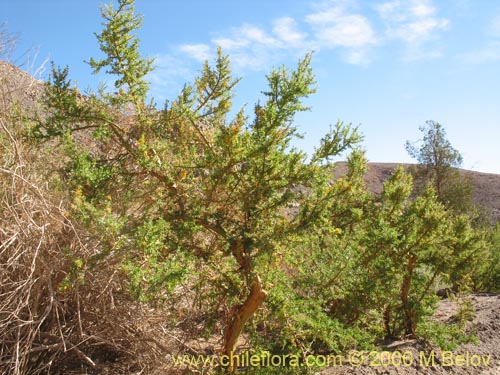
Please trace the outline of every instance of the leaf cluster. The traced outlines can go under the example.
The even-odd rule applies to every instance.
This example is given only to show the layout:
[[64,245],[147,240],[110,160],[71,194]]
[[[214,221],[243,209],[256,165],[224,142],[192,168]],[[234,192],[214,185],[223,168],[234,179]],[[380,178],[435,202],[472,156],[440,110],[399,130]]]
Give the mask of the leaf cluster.
[[[119,0],[117,11],[111,6],[103,7],[104,31],[97,37],[105,58],[88,62],[97,74],[102,68],[116,77],[114,94],[103,91],[84,97],[71,87],[67,69],[53,69],[45,100],[49,115],[32,130],[38,138],[57,139],[59,151],[65,156],[57,164],[73,202],[71,215],[82,223],[100,244],[101,253],[88,263],[93,264],[113,254],[128,277],[130,290],[143,302],[172,298],[187,284],[224,327],[224,338],[230,347],[252,316],[251,337],[256,347],[276,351],[324,352],[367,347],[382,337],[415,336],[433,310],[437,285],[444,281],[456,286],[471,284],[486,245],[481,234],[472,227],[471,217],[450,209],[448,197],[451,168],[461,165],[461,155],[449,145],[439,124],[430,123],[422,148],[407,145],[409,152],[420,160],[435,183],[414,192],[414,177],[399,167],[385,183],[381,195],[370,194],[363,181],[367,161],[357,146],[362,139],[357,128],[339,121],[323,138],[311,157],[292,147],[292,141],[300,136],[293,119],[298,112],[309,110],[302,102],[316,90],[310,55],[299,61],[295,69],[281,67],[271,70],[262,103],[256,103],[252,116],[247,116],[244,109],[232,112],[232,98],[239,79],[233,78],[229,59],[220,49],[213,65],[206,62],[194,83],[186,85],[177,98],[160,107],[147,101],[148,83],[144,80],[152,68],[152,61],[139,55],[139,41],[134,32],[141,24],[132,0]],[[332,160],[349,150],[347,175],[332,179]]]

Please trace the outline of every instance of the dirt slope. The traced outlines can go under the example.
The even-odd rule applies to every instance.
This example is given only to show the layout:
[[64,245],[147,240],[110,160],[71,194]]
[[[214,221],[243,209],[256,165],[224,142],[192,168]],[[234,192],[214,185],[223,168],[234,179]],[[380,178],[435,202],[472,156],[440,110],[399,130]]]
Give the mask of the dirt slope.
[[[43,82],[36,80],[27,73],[8,63],[0,60],[0,88],[2,88],[2,92],[0,92],[0,109],[2,106],[2,101],[6,98],[12,98],[24,107],[34,111],[38,109],[37,100],[42,96],[44,88]],[[500,221],[500,175],[476,172],[462,169],[462,173],[471,177],[474,188],[474,202],[490,209],[493,218]],[[378,194],[382,189],[383,182],[388,178],[399,164],[395,163],[369,163],[367,173],[365,179],[370,190]],[[343,162],[336,163],[334,175],[340,176],[346,173],[347,169],[347,163]],[[402,164],[407,168],[411,164]]]
[[37,103],[43,92],[44,88],[43,82],[35,79],[31,75],[4,61],[0,60],[0,108],[5,108],[13,101],[21,104],[23,108],[33,110],[37,107]]
[[[421,362],[421,352],[424,359],[428,359],[433,349],[413,341],[394,343],[386,349],[392,352],[410,353],[413,359],[410,367],[391,366],[387,367],[354,367],[347,364],[326,369],[320,373],[327,375],[354,374],[467,374],[500,375],[500,295],[481,295],[477,294],[472,296],[475,310],[475,317],[473,325],[479,341],[478,345],[469,344],[462,346],[457,353],[490,357],[488,366],[474,366],[470,364],[466,366],[443,366],[442,353],[436,350],[435,355],[435,366],[428,366]],[[43,92],[43,84],[10,64],[0,61],[0,87],[4,88],[0,93],[0,110],[7,100],[12,97],[25,108],[37,109],[37,101]],[[474,199],[479,203],[489,206],[494,216],[500,219],[500,175],[464,171],[462,172],[471,176],[475,189]],[[383,181],[389,177],[398,164],[388,163],[370,163],[365,177],[370,191],[381,192]],[[170,340],[177,350],[181,352],[185,350],[182,344],[171,338],[168,330],[155,333],[155,339],[165,345],[161,346],[162,350],[166,347],[168,351],[173,352],[172,346],[168,345]],[[452,316],[456,307],[452,301],[443,301],[436,316],[444,322]],[[336,176],[342,175],[347,169],[346,163],[338,163],[335,173]],[[166,317],[159,311],[149,309],[151,316],[158,314],[159,318],[155,317],[155,324]],[[172,373],[172,367],[166,369],[162,368],[157,373]],[[129,363],[120,363],[119,367],[124,369],[129,367]],[[100,373],[119,373],[111,369],[107,372],[104,368]],[[453,361],[457,364],[460,357],[454,356]],[[141,313],[142,320],[146,321],[143,314]],[[165,343],[161,338],[165,336]],[[158,329],[156,324],[153,329]]]
[[[475,203],[485,207],[491,211],[491,216],[496,220],[500,220],[500,175],[478,172],[467,170],[460,170],[463,175],[469,177],[472,182],[474,191],[473,198]],[[388,179],[396,168],[402,164],[406,169],[412,165],[410,164],[384,163],[368,163],[365,179],[368,189],[375,193],[381,193],[383,186],[383,182]],[[347,163],[343,162],[337,162],[334,172],[336,177],[344,175],[347,171]]]
[[[486,375],[500,375],[500,295],[490,294],[475,294],[471,296],[474,306],[475,317],[470,327],[478,338],[478,344],[464,344],[456,351],[452,353],[433,348],[414,341],[404,341],[393,343],[380,351],[363,355],[368,359],[366,364],[358,367],[356,362],[359,357],[359,353],[353,353],[353,357],[344,359],[342,365],[332,367],[321,372],[321,375],[341,375],[345,374],[368,375],[380,375],[384,374],[391,375],[455,374]],[[456,302],[446,300],[441,302],[440,306],[436,314],[436,318],[445,322],[452,318],[456,310]],[[399,363],[398,357],[406,355],[407,363],[412,365],[407,367]],[[389,357],[386,353],[381,354],[383,350],[389,352]],[[384,360],[387,366],[381,365]]]

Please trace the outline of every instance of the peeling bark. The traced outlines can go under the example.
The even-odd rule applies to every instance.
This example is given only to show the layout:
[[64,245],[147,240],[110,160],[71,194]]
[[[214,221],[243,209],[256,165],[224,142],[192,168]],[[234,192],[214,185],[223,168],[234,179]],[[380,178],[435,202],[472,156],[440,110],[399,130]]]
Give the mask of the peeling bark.
[[[252,277],[250,277],[253,273],[249,256],[244,249],[241,239],[237,239],[232,245],[232,253],[240,266],[241,270],[248,275],[250,293],[244,303],[233,307],[229,316],[224,335],[222,353],[229,356],[234,352],[237,341],[243,330],[245,324],[262,305],[268,293],[264,289],[260,277],[256,274]],[[230,368],[231,372],[236,369]]]
[[259,276],[255,276],[251,286],[251,292],[244,303],[234,308],[230,317],[229,320],[224,337],[224,344],[223,353],[229,356],[233,352],[237,341],[241,333],[246,322],[247,322],[263,303],[268,293],[262,288],[262,283]]
[[414,308],[410,308],[408,298],[409,290],[410,290],[413,273],[413,271],[416,266],[418,257],[416,255],[408,254],[407,258],[408,260],[406,272],[402,282],[401,291],[401,298],[403,309],[405,316],[405,332],[407,335],[414,336],[416,328],[416,322]]

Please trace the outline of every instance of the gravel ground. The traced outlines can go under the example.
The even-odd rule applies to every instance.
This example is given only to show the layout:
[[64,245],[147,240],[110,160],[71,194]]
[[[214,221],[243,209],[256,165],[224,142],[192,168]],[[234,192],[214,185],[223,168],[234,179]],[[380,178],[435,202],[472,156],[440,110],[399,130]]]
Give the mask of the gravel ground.
[[[472,327],[478,339],[478,343],[461,345],[459,349],[453,352],[443,352],[436,348],[431,348],[413,340],[396,342],[388,346],[386,353],[379,352],[362,356],[366,359],[365,364],[357,366],[361,354],[357,353],[345,359],[341,365],[322,370],[321,375],[355,374],[360,375],[404,375],[427,374],[431,375],[444,374],[455,374],[500,375],[500,295],[494,294],[474,294],[469,297],[473,303],[475,316],[472,322]],[[435,318],[441,321],[445,321],[451,318],[457,310],[456,302],[448,300],[443,300],[440,305]]]

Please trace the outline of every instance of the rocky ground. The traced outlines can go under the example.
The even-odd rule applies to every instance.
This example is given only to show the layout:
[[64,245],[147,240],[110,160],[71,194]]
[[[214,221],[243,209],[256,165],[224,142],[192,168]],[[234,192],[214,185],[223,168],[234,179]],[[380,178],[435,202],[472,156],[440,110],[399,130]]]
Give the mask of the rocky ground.
[[[460,173],[465,177],[471,181],[473,189],[473,202],[486,211],[494,221],[500,221],[500,175],[496,174],[486,173],[461,169]],[[405,168],[409,168],[413,164],[390,163],[382,163],[370,162],[367,166],[367,170],[364,178],[369,190],[377,194],[382,191],[384,181],[388,179],[399,165],[403,165]],[[341,177],[347,173],[348,167],[347,162],[337,162],[334,172],[335,177]]]
[[[458,350],[451,352],[445,352],[413,340],[391,343],[382,351],[362,355],[366,359],[365,364],[358,366],[361,353],[353,353],[350,358],[345,358],[341,366],[336,366],[323,370],[320,375],[337,375],[346,374],[369,375],[425,375],[454,374],[500,375],[500,294],[472,294],[470,298],[474,307],[474,318],[471,324],[471,328],[477,337],[479,343],[462,345]],[[436,319],[445,322],[453,318],[457,310],[457,302],[450,300],[443,300],[436,314]],[[405,366],[405,362],[410,366]]]
[[[474,318],[471,324],[479,343],[462,345],[456,352],[448,353],[416,341],[411,340],[391,343],[384,348],[385,353],[377,352],[371,354],[357,353],[355,357],[345,358],[342,363],[321,371],[321,375],[364,374],[402,374],[406,375],[421,374],[467,374],[500,375],[500,295],[488,294],[474,294],[470,296],[474,310]],[[81,360],[76,358],[78,365],[63,367],[50,373],[58,374],[124,374],[128,373],[145,374],[168,374],[181,373],[168,362],[169,353],[197,352],[197,348],[190,345],[183,335],[187,330],[172,333],[168,328],[164,328],[161,323],[168,319],[162,311],[153,309],[133,310],[130,306],[137,306],[129,301],[128,310],[116,312],[116,323],[127,322],[126,328],[130,335],[149,343],[148,348],[154,348],[150,358],[161,358],[160,364],[151,363],[147,370],[135,363],[134,358],[143,354],[131,347],[128,359],[102,355],[102,362],[93,357],[96,363],[95,368],[82,370],[78,368]],[[10,64],[0,61],[0,111],[13,101],[20,103],[22,107],[36,113],[39,108],[38,101],[43,91],[43,84]],[[477,203],[490,207],[494,218],[500,218],[500,175],[463,171],[472,177],[475,189],[475,199]],[[370,163],[366,177],[367,183],[376,193],[381,188],[383,182],[391,173],[397,164],[382,164]],[[443,300],[436,314],[436,319],[445,322],[453,318],[457,310],[457,303],[451,300]],[[341,175],[345,164],[339,162],[335,175]],[[364,355],[369,363],[357,367],[358,361]],[[111,304],[115,310],[115,296],[111,295]],[[121,319],[127,313],[130,317]]]

